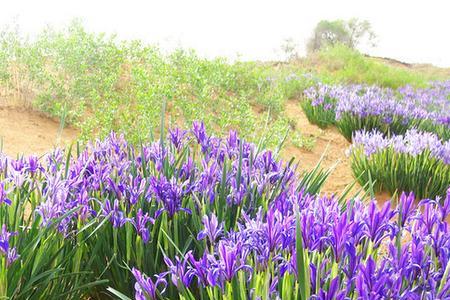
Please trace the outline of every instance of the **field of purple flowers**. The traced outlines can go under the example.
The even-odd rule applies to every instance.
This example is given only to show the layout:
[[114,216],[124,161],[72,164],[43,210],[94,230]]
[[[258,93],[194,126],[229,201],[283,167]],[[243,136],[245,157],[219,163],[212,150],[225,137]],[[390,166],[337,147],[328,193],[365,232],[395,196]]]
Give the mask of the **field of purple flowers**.
[[[63,30],[48,28],[32,39],[9,27],[0,31],[0,96],[60,120],[51,127],[36,119],[29,120],[37,130],[27,134],[16,120],[26,115],[5,110],[0,128],[0,150],[3,140],[22,152],[22,140],[42,146],[44,132],[53,139],[52,129],[58,129],[58,141],[66,123],[74,126],[74,140],[80,132],[82,142],[38,156],[9,157],[0,152],[0,299],[202,299],[288,299],[304,300],[359,299],[450,299],[450,82],[427,81],[448,79],[448,70],[439,76],[379,63],[375,59],[338,45],[289,63],[209,60],[192,51],[180,49],[170,53],[139,41],[119,41],[115,35],[90,33],[77,20]],[[304,164],[279,159],[283,143],[289,155],[295,154]],[[304,95],[300,105],[311,124],[338,127],[325,133],[308,123],[296,102]],[[391,201],[379,203],[373,197],[379,190],[393,195]],[[324,195],[325,183],[333,182],[341,194]],[[355,182],[352,186],[349,162],[360,187]],[[171,123],[190,129],[175,128],[165,131]],[[348,140],[353,142],[344,161]],[[317,167],[309,167],[320,157]]]
[[450,81],[445,82],[432,82],[427,88],[415,88],[408,86],[394,89],[363,85],[332,85],[318,84],[305,91],[305,99],[301,104],[304,111],[311,122],[321,127],[336,126],[345,138],[353,142],[351,157],[352,170],[358,181],[363,185],[368,183],[378,191],[387,191],[392,194],[404,191],[413,191],[418,198],[432,198],[444,195],[450,182]]
[[[328,174],[318,168],[298,176],[295,163],[279,161],[274,153],[244,141],[233,130],[223,139],[207,134],[203,123],[195,122],[190,130],[172,129],[157,141],[137,147],[128,143],[124,137],[112,133],[108,138],[65,150],[56,150],[40,159],[34,156],[15,159],[0,156],[0,219],[3,225],[0,240],[1,262],[0,291],[2,298],[19,299],[71,299],[112,297],[122,299],[313,299],[450,299],[450,232],[446,219],[450,212],[450,193],[416,202],[413,194],[401,194],[398,203],[390,202],[378,206],[374,199],[367,203],[357,197],[320,196],[319,191]],[[388,141],[379,148],[388,147]]]
[[412,127],[435,133],[445,140],[450,139],[450,81],[444,82],[432,82],[428,88],[414,88],[410,86],[405,86],[395,90],[376,86],[358,85],[332,85],[318,84],[305,91],[305,100],[302,105],[310,121],[323,127],[335,124],[347,139],[351,140],[353,132],[363,129],[368,130],[377,129],[385,134],[402,134]]

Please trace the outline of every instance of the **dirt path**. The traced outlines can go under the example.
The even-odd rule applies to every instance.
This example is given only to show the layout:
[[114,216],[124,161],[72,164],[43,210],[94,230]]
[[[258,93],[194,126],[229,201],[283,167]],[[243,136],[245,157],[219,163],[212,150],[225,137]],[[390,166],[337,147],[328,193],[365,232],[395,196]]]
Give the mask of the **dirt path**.
[[[300,170],[308,170],[314,168],[321,157],[325,152],[322,166],[328,168],[336,164],[336,167],[326,182],[323,191],[326,193],[342,193],[346,187],[354,182],[349,160],[346,154],[350,144],[338,131],[336,128],[329,128],[325,130],[321,130],[318,126],[313,125],[309,122],[299,104],[299,100],[288,100],[286,106],[286,113],[289,118],[296,121],[295,128],[302,134],[315,137],[316,141],[312,151],[297,147],[288,143],[282,152],[282,156],[286,159],[294,157],[299,164]],[[355,192],[359,186],[354,188]]]
[[34,154],[41,155],[57,146],[64,146],[77,139],[78,131],[71,128],[66,128],[63,130],[60,139],[58,135],[60,125],[57,121],[47,118],[36,112],[22,109],[12,106],[0,106],[0,137],[3,147],[3,152],[10,156],[14,156],[22,154]]

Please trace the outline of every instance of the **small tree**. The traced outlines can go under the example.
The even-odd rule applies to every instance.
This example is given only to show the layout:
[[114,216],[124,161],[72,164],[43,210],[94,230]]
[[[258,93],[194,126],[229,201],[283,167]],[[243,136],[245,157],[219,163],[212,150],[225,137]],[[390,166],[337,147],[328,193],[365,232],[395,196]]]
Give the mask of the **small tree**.
[[374,46],[374,41],[376,36],[372,30],[371,25],[367,20],[360,20],[356,18],[353,18],[347,21],[341,20],[335,20],[331,21],[325,20],[320,21],[316,26],[311,37],[308,42],[307,47],[307,52],[313,52],[328,46],[333,46],[339,43],[345,45],[350,48],[354,49],[360,46],[365,41],[369,42],[371,46]]
[[294,60],[298,59],[299,55],[297,45],[292,38],[289,38],[284,40],[282,46],[281,44],[281,49],[283,53],[287,60]]
[[375,43],[376,35],[372,29],[370,22],[366,20],[360,20],[356,18],[352,18],[346,22],[346,28],[348,32],[349,36],[349,42],[348,46],[353,49],[358,48],[361,44],[365,42],[369,44],[369,45],[373,47],[377,44]]

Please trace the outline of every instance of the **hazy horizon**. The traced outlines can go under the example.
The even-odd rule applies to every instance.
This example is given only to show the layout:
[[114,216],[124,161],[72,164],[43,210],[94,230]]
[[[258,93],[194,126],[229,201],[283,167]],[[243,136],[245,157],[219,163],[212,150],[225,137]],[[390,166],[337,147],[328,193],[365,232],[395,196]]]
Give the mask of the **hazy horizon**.
[[148,43],[157,44],[165,50],[179,47],[195,49],[200,55],[210,57],[224,56],[233,59],[237,57],[247,60],[275,60],[283,58],[281,46],[285,39],[292,38],[299,46],[300,54],[304,53],[304,46],[317,22],[324,19],[348,19],[354,17],[370,21],[378,38],[378,45],[374,48],[361,48],[362,52],[372,55],[392,58],[411,63],[430,63],[443,67],[450,67],[450,42],[447,38],[447,31],[450,27],[450,19],[447,14],[450,4],[445,1],[427,1],[426,5],[421,1],[361,1],[351,0],[338,2],[325,0],[311,2],[286,0],[276,1],[213,1],[201,0],[188,2],[176,0],[164,1],[92,1],[83,0],[72,2],[45,0],[39,2],[19,0],[12,3],[3,4],[0,14],[0,26],[17,23],[22,33],[34,35],[48,25],[58,28],[68,25],[71,20],[79,17],[88,30],[96,32],[116,33],[120,39],[140,39]]

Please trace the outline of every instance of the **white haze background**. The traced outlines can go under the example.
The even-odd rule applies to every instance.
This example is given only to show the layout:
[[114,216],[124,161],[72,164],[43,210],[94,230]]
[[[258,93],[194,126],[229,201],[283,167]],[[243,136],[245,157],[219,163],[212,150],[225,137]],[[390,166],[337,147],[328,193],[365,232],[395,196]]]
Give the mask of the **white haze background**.
[[194,48],[200,55],[208,57],[225,56],[231,59],[273,60],[282,58],[281,45],[286,38],[291,38],[300,45],[300,52],[304,54],[304,46],[316,23],[323,19],[348,19],[354,17],[369,20],[378,36],[378,47],[361,49],[368,54],[394,58],[408,62],[429,63],[450,68],[450,1],[384,0],[373,1],[355,0],[340,1],[326,0],[311,1],[279,0],[275,1],[225,0],[201,0],[185,1],[181,0],[141,1],[137,0],[119,1],[102,1],[88,0],[66,1],[47,0],[35,1],[15,0],[0,2],[0,26],[16,23],[21,31],[32,36],[48,25],[59,27],[66,26],[74,18],[80,18],[89,31],[115,33],[122,39],[132,39],[137,38],[169,50],[177,47]]

